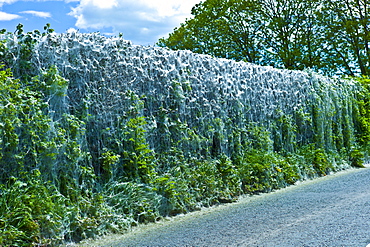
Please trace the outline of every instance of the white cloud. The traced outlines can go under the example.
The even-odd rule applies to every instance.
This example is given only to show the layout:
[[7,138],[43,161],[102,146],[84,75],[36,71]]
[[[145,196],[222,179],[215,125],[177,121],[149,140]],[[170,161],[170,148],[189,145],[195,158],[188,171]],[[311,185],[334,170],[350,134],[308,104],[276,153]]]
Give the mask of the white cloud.
[[4,4],[4,3],[8,4],[13,3],[18,1],[20,0],[0,0],[0,4]]
[[[1,12],[1,9],[4,4],[11,4],[20,1],[34,2],[57,1],[61,1],[67,4],[73,2],[75,6],[70,13],[76,20],[75,27],[83,31],[101,31],[105,33],[115,33],[113,34],[123,33],[125,39],[132,40],[134,44],[154,44],[160,37],[164,37],[187,18],[190,17],[191,8],[202,0],[0,0],[0,20],[9,20],[17,18],[21,18],[21,16]],[[31,14],[39,17],[46,18],[52,17],[49,12],[23,11],[22,14]]]
[[0,7],[1,7],[5,4],[9,4],[19,1],[17,0],[0,0]]
[[51,16],[52,15],[48,12],[44,12],[38,11],[28,10],[30,11],[23,11],[19,13],[25,14],[29,14],[33,15],[37,17],[46,18],[50,18]]
[[66,32],[69,33],[74,33],[79,31],[74,28],[69,28],[69,30],[68,28]]
[[[51,1],[49,0],[0,0],[0,7],[4,4],[11,4],[19,1],[32,2],[38,2]],[[81,0],[52,0],[55,1],[64,1],[68,3],[69,2],[77,2]]]
[[[116,0],[91,0],[88,2],[90,2],[95,6],[102,9],[110,9],[114,7],[117,7],[118,3]],[[83,2],[82,0],[81,2]]]
[[15,14],[11,14],[0,11],[0,21],[8,21],[16,19],[21,18],[21,16]]
[[[74,2],[79,2],[82,0],[0,0],[0,7],[1,7],[5,4],[12,4],[16,2],[22,1],[27,2],[37,2],[54,1],[63,1],[67,3]],[[100,0],[96,0],[94,1],[98,1]],[[105,1],[107,0],[102,0]]]
[[161,37],[165,36],[170,32],[188,17],[190,17],[191,8],[201,0],[155,0],[81,0],[75,9],[73,8],[70,15],[76,18],[76,27],[89,30],[92,29],[99,30],[103,28],[111,28],[113,32],[117,34],[122,31],[124,38],[132,40],[134,44],[138,43],[153,44]]

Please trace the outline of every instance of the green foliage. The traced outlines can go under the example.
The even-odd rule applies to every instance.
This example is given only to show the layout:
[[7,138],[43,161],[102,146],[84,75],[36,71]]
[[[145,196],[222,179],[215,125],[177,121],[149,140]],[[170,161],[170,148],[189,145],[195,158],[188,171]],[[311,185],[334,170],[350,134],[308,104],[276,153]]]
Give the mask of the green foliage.
[[362,147],[369,147],[370,143],[370,79],[367,77],[359,77],[355,79],[357,80],[361,86],[356,96],[357,101],[356,104],[357,108],[355,112],[355,124],[356,136],[359,143]]
[[[99,217],[96,213],[103,201],[97,199],[99,195],[91,192],[95,182],[95,175],[91,173],[89,168],[80,166],[79,163],[87,159],[86,151],[82,151],[81,139],[84,134],[84,123],[75,117],[65,112],[60,111],[61,107],[57,100],[63,101],[68,83],[59,74],[54,66],[37,78],[33,78],[32,83],[26,81],[13,79],[10,70],[0,70],[1,115],[0,142],[1,154],[0,158],[1,168],[1,181],[6,184],[3,191],[8,199],[1,205],[5,207],[0,216],[4,219],[4,236],[2,240],[7,245],[27,245],[32,246],[37,243],[57,243],[66,238],[77,240],[84,236],[92,236],[96,234]],[[31,175],[37,168],[37,175]],[[52,184],[44,183],[50,179]],[[22,176],[22,181],[16,178]],[[47,103],[52,101],[53,105]]]
[[44,96],[47,97],[62,97],[66,96],[66,94],[68,87],[68,81],[59,75],[59,74],[58,70],[56,66],[52,66],[46,71],[42,71],[42,72],[39,76],[35,76],[32,80],[32,83],[30,84],[30,88],[35,91],[38,90],[42,90]]
[[324,59],[325,63],[329,69],[339,70],[341,72],[351,76],[358,75],[369,75],[370,71],[370,53],[369,46],[370,42],[369,29],[369,21],[368,1],[345,0],[347,1],[334,0],[332,1],[324,1],[324,4],[321,9],[317,13],[319,24],[324,32],[319,36],[322,42],[322,46],[327,48],[326,53],[328,57]]
[[278,113],[279,117],[275,123],[274,138],[274,150],[282,153],[285,152],[294,152],[296,148],[296,139],[297,127],[292,117],[293,116],[285,115],[280,111]]
[[322,148],[316,148],[313,144],[302,147],[299,151],[299,154],[304,156],[306,161],[307,162],[312,165],[315,170],[320,176],[324,176],[330,173],[334,169],[333,164],[329,159],[329,157],[325,150]]
[[114,227],[116,231],[122,231],[133,225],[141,223],[153,222],[161,217],[159,210],[162,202],[162,197],[155,193],[154,189],[147,185],[129,182],[121,182],[115,181],[107,184],[104,194],[107,203],[118,217],[125,218],[125,220],[117,221]]
[[290,1],[280,0],[273,1],[263,0],[252,1],[248,0],[206,0],[194,6],[192,10],[193,17],[188,19],[178,27],[166,38],[161,38],[156,45],[176,50],[190,50],[197,53],[208,54],[217,57],[234,59],[238,61],[242,60],[262,65],[269,65],[280,68],[301,70],[307,68],[320,72],[328,74],[342,73],[350,75],[360,74],[369,76],[370,60],[368,25],[369,14],[366,7],[367,2],[350,0],[346,1],[335,0],[329,1],[294,0]]
[[125,138],[124,137],[125,143],[124,142],[125,149],[122,155],[123,161],[123,168],[125,173],[128,178],[132,178],[137,179],[140,181],[148,183],[150,179],[154,174],[154,168],[152,150],[150,150],[145,138],[145,131],[143,127],[146,123],[147,124],[143,117],[137,117],[135,118],[129,119],[126,125],[123,129]]
[[[44,36],[49,35],[54,32],[49,23],[44,26],[44,32],[41,33],[38,29],[31,32],[24,33],[23,24],[19,23],[16,28],[14,32],[16,36],[16,40],[13,41],[18,43],[18,47],[7,48],[9,47],[4,46],[3,41],[0,44],[0,55],[1,53],[0,62],[1,64],[5,64],[7,68],[12,68],[12,71],[16,78],[19,78],[25,81],[31,81],[31,78],[37,75],[38,71],[34,69],[34,65],[31,62],[31,57],[34,50],[35,46],[40,38]],[[11,34],[6,32],[6,30],[2,30],[5,36]]]
[[2,153],[0,160],[2,168],[13,175],[17,175],[26,168],[28,169],[36,167],[38,163],[43,157],[47,156],[50,149],[50,145],[48,133],[50,128],[50,118],[43,113],[47,106],[40,98],[40,94],[27,88],[22,86],[19,81],[11,78],[12,75],[9,70],[0,71],[0,90],[1,94],[0,103],[1,107],[0,112],[1,127],[0,132],[0,149]]
[[[259,54],[256,34],[261,26],[258,20],[254,18],[258,7],[249,1],[231,0],[212,0],[210,1],[205,1],[194,6],[192,10],[193,18],[188,20],[179,27],[175,29],[168,39],[161,38],[157,44],[161,46],[166,46],[172,49],[192,50],[197,53],[208,54],[218,57],[224,57],[239,60],[247,60],[251,62],[256,62],[260,60],[260,52]],[[218,36],[211,35],[216,32]]]
[[22,180],[11,177],[7,183],[0,186],[0,212],[2,212],[0,215],[0,245],[7,246],[28,246],[45,245],[59,243],[64,239],[63,232],[65,230],[63,224],[63,215],[64,211],[59,203],[64,201],[62,198],[51,184],[43,182],[40,177],[40,171],[34,170],[32,174],[24,174]]
[[104,178],[102,179],[105,181],[109,181],[111,178],[112,180],[113,172],[114,168],[113,165],[118,163],[120,157],[121,156],[114,153],[110,150],[105,150],[105,151],[100,158],[100,159],[102,163],[103,174]]
[[351,164],[353,167],[364,168],[364,152],[358,149],[352,149],[349,155],[349,160],[351,163]]
[[272,152],[261,152],[257,150],[252,151],[247,153],[244,158],[243,163],[239,170],[242,181],[242,188],[245,193],[254,193],[265,192],[284,187],[294,183],[301,178],[299,174],[299,170],[297,164],[291,163],[285,157]]
[[219,174],[221,180],[220,183],[220,188],[219,188],[221,192],[217,199],[221,202],[229,202],[234,201],[236,197],[242,193],[241,188],[241,180],[236,166],[232,162],[226,155],[221,155],[218,160],[213,161],[217,169],[215,173]]
[[[333,89],[321,81],[316,81],[315,91],[307,95],[311,102],[287,113],[277,110],[263,122],[253,122],[248,118],[247,109],[236,99],[229,103],[228,113],[220,111],[216,117],[207,115],[208,111],[187,98],[194,93],[189,81],[172,81],[167,96],[160,100],[152,96],[146,96],[130,90],[119,92],[125,104],[105,115],[92,105],[100,101],[99,95],[88,92],[81,105],[73,105],[68,94],[74,85],[60,75],[56,66],[36,70],[30,62],[12,65],[13,72],[20,79],[16,80],[9,69],[0,67],[0,245],[11,246],[57,245],[65,241],[77,241],[109,232],[122,232],[137,224],[155,221],[164,216],[183,213],[220,203],[235,201],[240,194],[267,192],[287,186],[303,179],[326,175],[333,171],[347,167],[348,163],[356,167],[362,167],[370,141],[369,79],[365,77],[358,79],[358,83],[351,88],[333,84]],[[249,18],[261,7],[252,1],[224,0],[202,2],[193,9],[194,15],[204,18],[212,17],[209,23],[215,26],[207,26],[208,20],[199,31],[205,38],[221,24],[225,33],[236,32],[240,21],[246,24],[253,22],[250,30],[238,31],[245,36],[245,43],[239,47],[246,47],[258,41],[252,30],[259,30],[262,20]],[[53,31],[47,24],[43,35],[36,31],[23,35],[22,26],[18,26],[16,34],[21,47],[17,54],[20,59],[28,59],[37,43],[37,37],[48,35]],[[211,49],[213,44],[221,44],[215,51],[219,55],[227,51],[234,59],[244,59],[233,51],[231,36],[222,47],[222,34],[219,39],[208,39],[209,43],[200,45],[199,49]],[[296,45],[287,47],[293,54],[279,54],[279,62],[287,66],[293,62],[292,55],[301,55]],[[278,23],[270,23],[270,29],[294,28],[291,17],[285,19],[274,17]],[[258,54],[257,50],[246,49],[244,56],[262,62],[265,54]],[[275,37],[276,51],[284,42],[282,33]],[[300,1],[293,1],[287,5],[281,17],[287,17],[290,8]],[[185,103],[194,104],[185,117],[181,115]],[[0,51],[9,66],[10,60],[6,60],[7,48],[0,44]],[[184,43],[197,42],[188,36]],[[157,111],[147,112],[155,104]],[[289,38],[304,31],[300,29]],[[234,3],[233,9],[225,3]],[[248,14],[239,10],[248,9]],[[299,67],[306,62],[300,60]]]
[[193,158],[186,159],[179,153],[174,150],[174,155],[169,160],[162,159],[163,162],[173,162],[170,169],[158,176],[153,183],[158,193],[164,197],[163,213],[170,215],[174,215],[179,213],[183,213],[198,209],[203,206],[208,206],[223,202],[229,202],[234,201],[241,192],[239,179],[237,171],[230,161],[226,156],[222,156],[219,160],[210,161]]

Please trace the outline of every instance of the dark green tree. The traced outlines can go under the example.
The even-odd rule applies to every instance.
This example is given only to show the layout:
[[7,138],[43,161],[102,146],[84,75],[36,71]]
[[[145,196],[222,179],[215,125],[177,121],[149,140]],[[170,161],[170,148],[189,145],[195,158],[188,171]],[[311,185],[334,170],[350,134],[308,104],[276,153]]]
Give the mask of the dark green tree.
[[192,14],[195,18],[189,19],[178,28],[173,31],[167,39],[163,38],[159,40],[158,45],[164,47],[168,47],[175,50],[190,50],[197,53],[214,55],[212,56],[234,59],[238,61],[243,60],[250,62],[258,63],[261,59],[261,39],[257,36],[261,35],[261,30],[263,23],[259,20],[257,15],[258,5],[257,1],[233,0],[208,0],[194,6],[192,10]]
[[320,21],[319,25],[323,26],[324,33],[323,46],[326,49],[325,64],[334,71],[343,73],[354,76],[359,74],[366,75],[370,75],[370,19],[369,10],[370,2],[367,0],[334,0],[332,1],[324,1],[320,12],[317,16]]
[[319,2],[308,0],[294,0],[290,1],[280,0],[258,0],[258,17],[263,23],[261,40],[264,44],[262,53],[264,59],[263,64],[271,65],[279,68],[298,69],[321,67],[319,59],[322,51],[320,42],[316,35],[319,31],[314,14],[319,5]]
[[168,47],[175,50],[184,49],[199,53],[220,57],[246,61],[262,65],[271,65],[278,68],[295,69],[301,70],[307,68],[327,74],[342,73],[353,75],[359,74],[368,75],[370,68],[370,44],[368,4],[367,0],[324,1],[298,0],[287,1],[281,0],[206,0],[193,7],[192,11],[193,17],[174,30],[167,38],[161,38],[157,44],[162,47]]

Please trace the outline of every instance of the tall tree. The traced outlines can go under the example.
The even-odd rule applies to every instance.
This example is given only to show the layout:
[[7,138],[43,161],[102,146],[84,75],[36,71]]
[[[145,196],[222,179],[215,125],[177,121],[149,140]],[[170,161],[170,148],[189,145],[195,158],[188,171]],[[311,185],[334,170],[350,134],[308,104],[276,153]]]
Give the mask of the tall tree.
[[195,18],[189,19],[166,38],[159,39],[158,46],[165,46],[175,50],[182,49],[192,50],[193,52],[212,55],[217,57],[221,57],[257,63],[261,61],[261,39],[258,37],[263,24],[259,19],[257,15],[258,3],[252,0],[207,0],[194,6],[192,10],[192,14]]
[[327,51],[326,64],[335,68],[340,72],[351,75],[361,74],[364,75],[370,75],[370,17],[369,13],[370,3],[368,0],[333,0],[331,1],[323,1],[322,12],[318,15],[325,32],[325,41],[323,45]]
[[189,19],[166,38],[159,39],[158,45],[168,47],[172,49],[185,49],[214,56],[247,61],[262,65],[271,65],[278,68],[297,69],[303,69],[308,68],[328,74],[338,73],[369,75],[370,63],[369,24],[370,26],[368,0],[334,0],[330,1],[296,0],[206,0],[194,6],[192,13],[194,17]]
[[318,39],[314,37],[316,31],[315,24],[316,21],[313,15],[318,6],[318,3],[310,0],[293,0],[289,1],[283,0],[259,0],[259,15],[264,24],[262,39],[264,42],[264,59],[270,62],[272,66],[290,69],[303,69],[309,67],[321,67],[316,58],[320,56],[321,50],[319,46]]

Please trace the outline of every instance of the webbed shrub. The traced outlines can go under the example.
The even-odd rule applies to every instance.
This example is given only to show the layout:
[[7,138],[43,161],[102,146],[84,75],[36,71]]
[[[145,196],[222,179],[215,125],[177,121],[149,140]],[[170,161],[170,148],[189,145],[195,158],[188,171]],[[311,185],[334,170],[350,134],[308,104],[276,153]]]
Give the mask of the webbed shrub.
[[[370,110],[369,78],[359,78],[357,84],[331,80],[320,81],[320,77],[307,75],[307,88],[302,84],[295,93],[306,99],[299,104],[290,107],[289,90],[276,88],[275,81],[270,81],[268,87],[256,86],[269,92],[260,99],[272,96],[280,99],[268,106],[268,115],[262,104],[239,100],[239,93],[258,92],[242,84],[234,89],[234,85],[209,91],[199,79],[193,86],[191,71],[186,68],[187,80],[173,80],[167,84],[164,77],[139,83],[135,80],[127,81],[123,76],[117,82],[115,75],[104,81],[98,71],[98,82],[84,81],[79,76],[71,77],[77,81],[69,81],[61,76],[56,66],[41,68],[30,62],[40,36],[49,42],[41,44],[51,49],[59,45],[57,37],[50,35],[50,26],[46,26],[45,33],[35,32],[23,33],[22,26],[18,26],[12,45],[4,45],[7,41],[0,42],[0,60],[14,71],[0,67],[0,195],[0,245],[18,246],[55,245],[65,241],[76,241],[110,232],[122,232],[138,224],[155,221],[164,216],[184,213],[220,203],[235,201],[242,193],[253,194],[279,189],[303,179],[326,175],[333,171],[351,166],[361,167],[368,156],[370,137]],[[78,53],[70,57],[72,67],[81,63],[82,55]],[[117,45],[116,49],[123,53],[127,47]],[[102,59],[97,66],[110,63]],[[95,72],[91,69],[85,76],[92,76]],[[153,71],[140,70],[140,73],[157,73]],[[20,79],[14,80],[12,72]],[[147,92],[147,86],[153,90]]]

